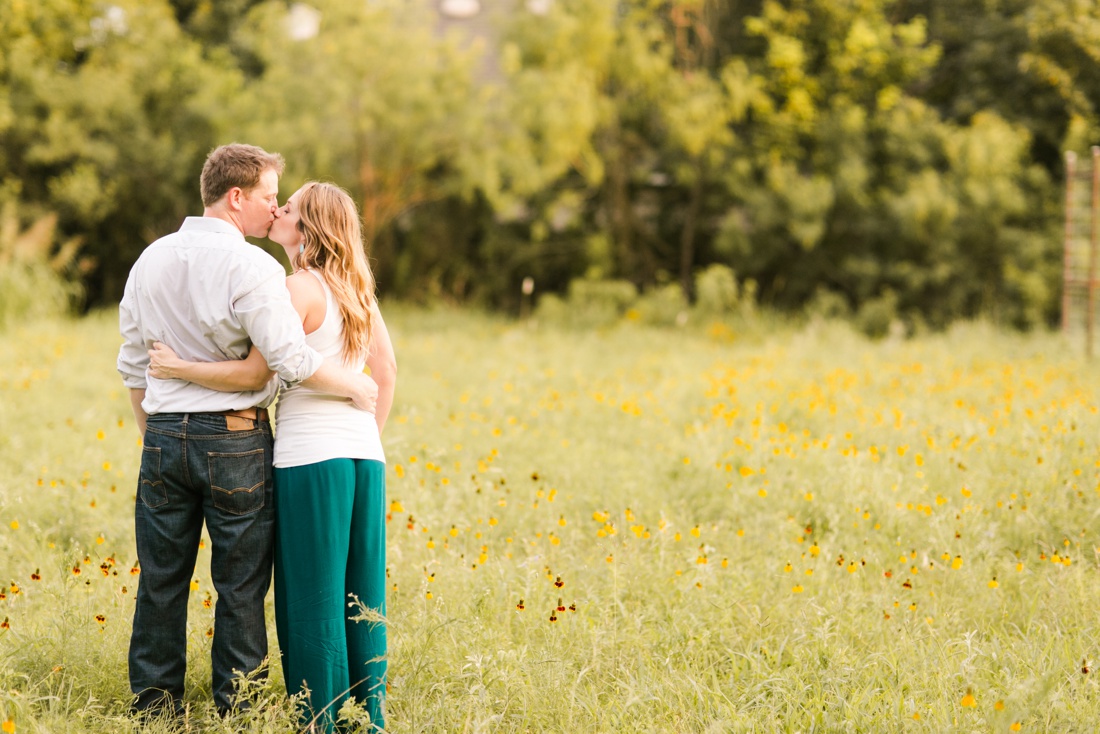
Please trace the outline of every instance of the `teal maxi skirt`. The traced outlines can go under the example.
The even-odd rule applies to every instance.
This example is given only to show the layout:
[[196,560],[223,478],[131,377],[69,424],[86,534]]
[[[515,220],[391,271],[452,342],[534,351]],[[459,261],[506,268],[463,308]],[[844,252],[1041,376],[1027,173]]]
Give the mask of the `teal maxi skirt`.
[[383,729],[386,668],[386,629],[383,621],[356,621],[350,618],[362,614],[355,598],[369,609],[385,615],[385,464],[370,460],[335,459],[303,466],[275,469],[276,542],[275,547],[275,599],[276,625],[287,691],[290,696],[308,689],[307,709],[303,714],[303,725],[314,723],[316,732],[333,732],[336,714],[349,695],[367,708],[374,726]]

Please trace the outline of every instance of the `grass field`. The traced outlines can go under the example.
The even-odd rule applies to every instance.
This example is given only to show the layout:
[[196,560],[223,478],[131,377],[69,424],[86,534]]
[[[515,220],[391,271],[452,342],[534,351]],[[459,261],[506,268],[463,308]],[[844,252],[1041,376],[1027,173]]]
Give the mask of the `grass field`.
[[[839,325],[656,330],[630,324],[599,332],[572,333],[467,314],[394,310],[389,316],[400,367],[397,401],[383,440],[388,454],[390,682],[388,725],[392,732],[1011,732],[1092,732],[1100,719],[1100,577],[1100,372],[1054,335],[1008,335],[974,324],[920,340],[868,342]],[[136,583],[132,511],[140,443],[114,363],[118,342],[113,313],[78,321],[42,323],[0,334],[0,726],[3,733],[129,731],[126,655]],[[214,717],[209,695],[209,548],[195,570],[190,613],[189,731],[293,731],[277,661],[267,682],[251,682],[256,707],[225,722]]]

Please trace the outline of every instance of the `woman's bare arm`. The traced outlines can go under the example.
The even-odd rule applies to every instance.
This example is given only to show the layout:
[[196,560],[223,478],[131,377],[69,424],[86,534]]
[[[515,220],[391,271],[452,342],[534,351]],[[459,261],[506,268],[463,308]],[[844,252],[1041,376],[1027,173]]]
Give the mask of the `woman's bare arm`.
[[[263,355],[253,346],[246,359],[215,362],[193,362],[182,359],[167,345],[157,342],[149,352],[150,360],[150,375],[160,379],[179,379],[201,385],[206,388],[224,392],[258,391],[264,387],[275,373],[268,367]],[[312,277],[307,280],[293,276],[286,280],[292,303],[304,322],[318,306],[317,294],[310,290],[311,286],[321,292],[320,304],[323,319],[324,298],[318,282]]]
[[375,415],[380,434],[383,429],[392,405],[395,390],[397,370],[395,355],[389,334],[380,312],[375,308],[371,348],[367,361],[371,376],[378,385],[378,392]]
[[194,362],[183,360],[168,346],[157,341],[149,352],[150,359],[149,374],[157,379],[178,379],[194,383],[213,390],[225,392],[246,392],[262,390],[274,374],[269,368],[262,354],[253,347],[246,359],[215,362]]

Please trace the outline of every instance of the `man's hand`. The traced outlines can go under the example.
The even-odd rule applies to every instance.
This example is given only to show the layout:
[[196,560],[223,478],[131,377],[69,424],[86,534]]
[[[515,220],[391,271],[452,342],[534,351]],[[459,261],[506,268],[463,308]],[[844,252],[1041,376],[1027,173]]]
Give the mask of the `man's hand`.
[[351,399],[356,408],[375,414],[379,390],[377,384],[369,375],[342,367],[334,360],[326,359],[315,373],[301,383],[310,389]]
[[369,413],[374,414],[376,410],[377,401],[379,390],[378,386],[374,379],[364,373],[356,376],[355,381],[356,393],[350,397],[356,407]]

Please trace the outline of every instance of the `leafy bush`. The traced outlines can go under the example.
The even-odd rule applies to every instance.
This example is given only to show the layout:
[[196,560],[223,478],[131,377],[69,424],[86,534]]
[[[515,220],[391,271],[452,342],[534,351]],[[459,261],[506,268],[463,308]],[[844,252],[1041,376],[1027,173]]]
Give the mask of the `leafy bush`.
[[632,310],[642,322],[653,325],[662,326],[677,326],[686,323],[689,311],[689,305],[679,284],[668,284],[648,290],[638,299],[637,306]]
[[67,276],[74,271],[75,256],[80,243],[78,239],[68,240],[51,256],[56,226],[56,215],[46,215],[39,218],[24,231],[21,227],[14,206],[8,203],[0,213],[0,330],[17,322],[59,315],[68,312],[82,293],[81,286]]
[[696,301],[695,308],[700,314],[709,315],[719,315],[731,312],[738,306],[739,291],[734,271],[727,266],[720,264],[712,264],[696,276]]
[[888,289],[880,295],[864,302],[855,315],[855,326],[866,335],[873,338],[881,338],[895,330],[903,329],[897,315],[898,303],[898,297],[896,293]]
[[806,311],[809,316],[824,320],[847,319],[851,317],[851,309],[843,295],[820,285],[815,291],[813,296],[807,304]]
[[542,297],[536,310],[536,318],[552,323],[583,327],[607,327],[621,320],[638,299],[637,288],[628,281],[587,279],[572,280],[565,300],[549,294]]

